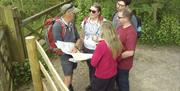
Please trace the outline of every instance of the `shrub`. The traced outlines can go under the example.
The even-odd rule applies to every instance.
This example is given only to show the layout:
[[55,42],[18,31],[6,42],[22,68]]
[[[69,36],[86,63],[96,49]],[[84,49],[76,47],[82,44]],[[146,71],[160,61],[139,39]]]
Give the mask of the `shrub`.
[[158,24],[153,24],[153,22],[149,19],[143,21],[142,32],[142,37],[140,39],[141,43],[147,43],[159,45],[170,45],[174,44],[176,45],[180,45],[180,27],[177,19],[176,18],[176,17],[170,15],[166,15],[162,17],[162,19],[159,24],[157,23]]
[[29,62],[27,59],[26,61],[22,63],[18,63],[18,62],[13,65],[13,69],[14,81],[15,87],[18,87],[24,84],[28,84],[32,79],[31,78],[31,74]]

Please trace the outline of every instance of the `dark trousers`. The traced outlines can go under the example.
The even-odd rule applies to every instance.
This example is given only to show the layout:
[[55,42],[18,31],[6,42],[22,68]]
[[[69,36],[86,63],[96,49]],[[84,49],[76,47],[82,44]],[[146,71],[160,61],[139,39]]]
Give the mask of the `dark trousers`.
[[118,70],[118,73],[116,79],[117,85],[119,90],[117,91],[129,91],[129,70]]
[[89,69],[89,75],[90,83],[90,87],[92,85],[93,77],[95,73],[95,69],[94,68],[91,64],[90,61],[92,60],[87,60],[87,64]]
[[93,78],[92,91],[113,91],[114,84],[115,82],[115,76],[109,79],[101,79],[94,76]]
[[[91,59],[87,60],[86,61],[87,65],[89,69],[89,75],[90,83],[90,87],[92,84],[92,82],[95,71],[94,67],[91,65]],[[84,53],[93,53],[94,51],[95,50],[90,50],[86,48],[83,49]]]

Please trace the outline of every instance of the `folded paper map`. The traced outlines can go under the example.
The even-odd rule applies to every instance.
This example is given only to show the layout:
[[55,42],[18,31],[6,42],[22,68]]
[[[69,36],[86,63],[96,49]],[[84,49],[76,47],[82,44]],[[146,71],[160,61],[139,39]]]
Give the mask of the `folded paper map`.
[[71,42],[68,42],[58,41],[55,43],[58,48],[62,50],[62,52],[64,52],[66,54],[72,55],[73,58],[70,58],[69,61],[74,62],[76,62],[89,59],[92,57],[92,54],[86,53],[81,53],[79,52],[75,53],[71,53],[72,47],[73,49],[75,44]]

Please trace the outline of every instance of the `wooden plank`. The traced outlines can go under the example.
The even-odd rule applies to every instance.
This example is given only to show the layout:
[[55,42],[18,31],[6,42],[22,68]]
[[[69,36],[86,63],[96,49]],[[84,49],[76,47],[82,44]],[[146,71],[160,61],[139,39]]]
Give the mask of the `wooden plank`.
[[42,81],[43,87],[43,91],[48,91],[47,87],[44,81]]
[[41,79],[41,75],[40,68],[37,55],[37,49],[36,45],[35,38],[34,36],[29,36],[25,38],[26,42],[26,45],[29,59],[30,67],[32,75],[34,90],[35,91],[43,91],[43,88]]
[[66,2],[64,2],[53,6],[45,10],[38,13],[23,20],[22,21],[22,26],[24,26],[31,22],[32,21],[39,18],[40,17],[44,15],[48,14],[54,10],[57,9],[63,5],[69,3],[73,1],[74,0],[69,0]]
[[2,41],[4,34],[4,27],[2,26],[0,26],[0,43]]
[[3,22],[3,24],[6,24],[8,28],[8,32],[6,33],[8,33],[8,37],[10,45],[14,45],[12,46],[10,46],[11,56],[12,56],[12,60],[19,61],[24,61],[25,57],[24,49],[23,46],[22,39],[20,37],[21,34],[19,33],[20,29],[19,31],[20,28],[18,26],[17,27],[15,23],[17,23],[14,19],[14,13],[12,9],[7,7],[5,8],[6,7],[0,7],[2,8],[0,9],[4,11],[0,13],[3,13],[1,14],[1,18]]
[[58,88],[59,86],[61,90],[64,91],[69,91],[69,90],[62,80],[59,75],[50,61],[47,55],[37,40],[36,42],[38,51],[39,51],[42,56],[50,71],[52,75],[55,80],[54,80],[58,86]]
[[52,91],[58,91],[58,89],[57,89],[55,84],[49,74],[44,67],[40,61],[39,62],[41,70],[46,78],[50,86]]

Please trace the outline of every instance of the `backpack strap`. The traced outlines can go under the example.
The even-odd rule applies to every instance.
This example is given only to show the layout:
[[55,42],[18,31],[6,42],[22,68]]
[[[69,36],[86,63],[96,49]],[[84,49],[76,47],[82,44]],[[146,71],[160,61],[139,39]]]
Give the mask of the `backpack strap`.
[[60,34],[62,38],[62,41],[64,41],[65,31],[65,25],[62,21],[61,23],[61,19],[57,19],[56,22],[58,22],[60,24],[62,31],[61,30]]
[[89,18],[88,16],[86,17],[85,17],[83,21],[84,21],[83,25],[84,27],[87,22]]
[[117,11],[113,13],[112,16],[112,20],[113,20],[117,12]]

